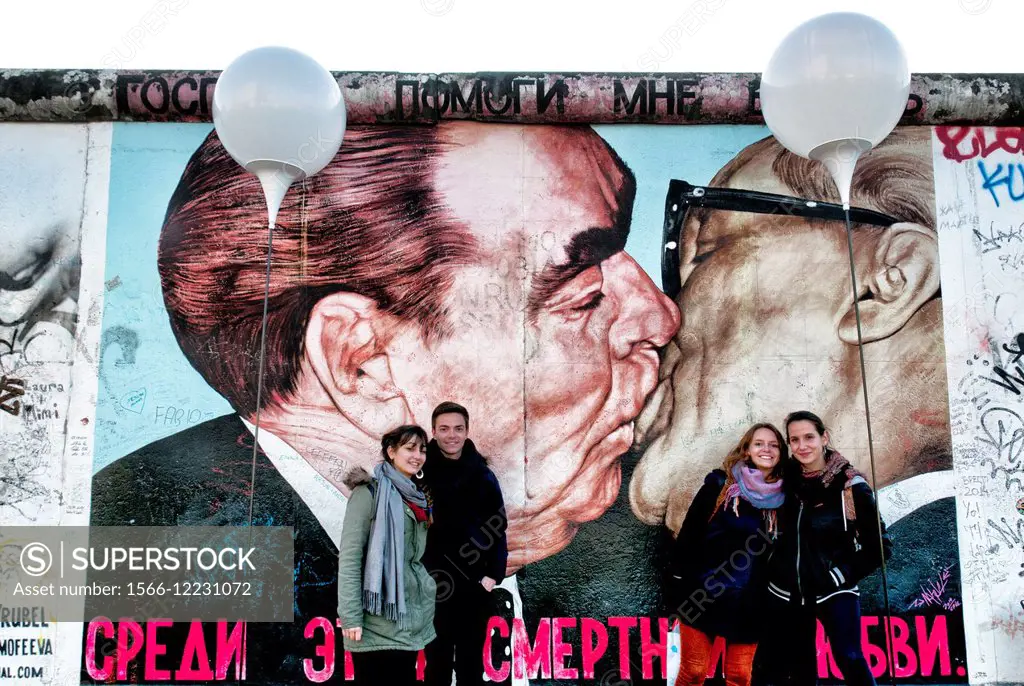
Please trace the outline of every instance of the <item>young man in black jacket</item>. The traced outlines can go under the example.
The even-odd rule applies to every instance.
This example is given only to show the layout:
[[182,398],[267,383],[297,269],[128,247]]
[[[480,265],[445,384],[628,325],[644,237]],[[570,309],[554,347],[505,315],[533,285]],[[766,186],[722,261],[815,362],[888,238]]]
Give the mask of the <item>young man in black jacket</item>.
[[432,413],[433,440],[429,443],[423,479],[432,499],[433,517],[423,561],[437,582],[438,588],[435,622],[437,637],[426,649],[426,683],[430,686],[451,686],[453,668],[458,686],[484,683],[483,650],[490,604],[488,595],[505,577],[507,558],[507,518],[499,483],[468,436],[469,416],[465,407],[452,402],[443,402]]

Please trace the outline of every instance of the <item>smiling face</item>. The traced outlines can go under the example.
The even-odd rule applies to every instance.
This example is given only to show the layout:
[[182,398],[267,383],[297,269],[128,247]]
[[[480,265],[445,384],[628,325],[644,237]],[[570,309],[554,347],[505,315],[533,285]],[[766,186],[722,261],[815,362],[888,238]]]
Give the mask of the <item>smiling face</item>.
[[618,162],[592,130],[557,127],[489,127],[467,124],[444,128],[454,147],[439,164],[435,183],[453,216],[472,232],[480,259],[462,268],[453,281],[448,306],[454,333],[440,344],[428,346],[413,329],[393,341],[389,354],[391,370],[415,417],[429,417],[437,397],[455,397],[477,417],[473,439],[500,481],[510,517],[510,568],[557,552],[571,540],[575,524],[597,518],[616,499],[621,481],[619,459],[632,442],[632,422],[657,382],[658,352],[678,327],[678,310],[625,251],[633,188]]
[[759,428],[754,434],[747,450],[747,457],[752,465],[766,475],[773,470],[781,458],[781,447],[775,433],[767,428]]
[[420,471],[426,460],[426,444],[416,438],[414,438],[398,446],[388,447],[388,454],[395,468],[406,476],[411,478]]
[[467,439],[468,429],[464,416],[457,412],[451,412],[438,415],[434,421],[433,428],[433,436],[442,452],[446,457],[453,458],[459,457]]
[[790,450],[793,456],[800,464],[803,471],[818,471],[824,468],[825,464],[824,451],[829,442],[828,431],[820,435],[814,424],[807,420],[798,420],[790,423],[787,429]]

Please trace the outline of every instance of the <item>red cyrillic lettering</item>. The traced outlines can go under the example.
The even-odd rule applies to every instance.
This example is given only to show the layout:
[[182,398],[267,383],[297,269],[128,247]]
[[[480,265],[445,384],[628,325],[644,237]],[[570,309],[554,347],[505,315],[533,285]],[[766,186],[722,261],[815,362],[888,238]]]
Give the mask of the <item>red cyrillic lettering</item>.
[[551,678],[551,642],[550,638],[551,628],[549,617],[539,620],[535,641],[532,647],[523,620],[516,617],[513,621],[513,631],[514,639],[513,656],[515,679],[525,678],[532,679],[537,679],[540,671],[540,678]]
[[927,629],[927,618],[923,616],[915,616],[915,625],[918,642],[918,654],[920,658],[921,675],[928,678],[933,675],[936,657],[940,658],[940,676],[948,676],[952,674],[946,616],[938,615],[934,618],[934,622],[930,635]]

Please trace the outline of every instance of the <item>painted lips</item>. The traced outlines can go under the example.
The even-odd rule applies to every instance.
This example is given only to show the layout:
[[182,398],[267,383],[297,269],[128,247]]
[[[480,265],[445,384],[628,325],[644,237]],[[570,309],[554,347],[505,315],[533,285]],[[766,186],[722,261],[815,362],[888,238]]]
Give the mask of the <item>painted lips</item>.
[[634,420],[621,425],[606,436],[600,443],[605,444],[611,447],[621,443],[625,446],[616,455],[626,452],[632,444],[634,432]]

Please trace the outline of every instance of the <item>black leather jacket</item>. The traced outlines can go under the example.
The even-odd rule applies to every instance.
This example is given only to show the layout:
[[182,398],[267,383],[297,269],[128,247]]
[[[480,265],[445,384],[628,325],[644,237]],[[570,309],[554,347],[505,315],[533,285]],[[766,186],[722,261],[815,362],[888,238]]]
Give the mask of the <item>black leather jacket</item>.
[[879,519],[873,491],[863,477],[857,476],[848,483],[840,474],[829,486],[809,489],[798,486],[790,491],[789,484],[802,478],[798,476],[787,479],[787,497],[781,513],[780,534],[768,563],[769,592],[782,599],[798,603],[820,602],[840,592],[858,592],[857,583],[881,566],[883,558],[887,561],[891,557],[892,545],[883,521],[879,532]]

